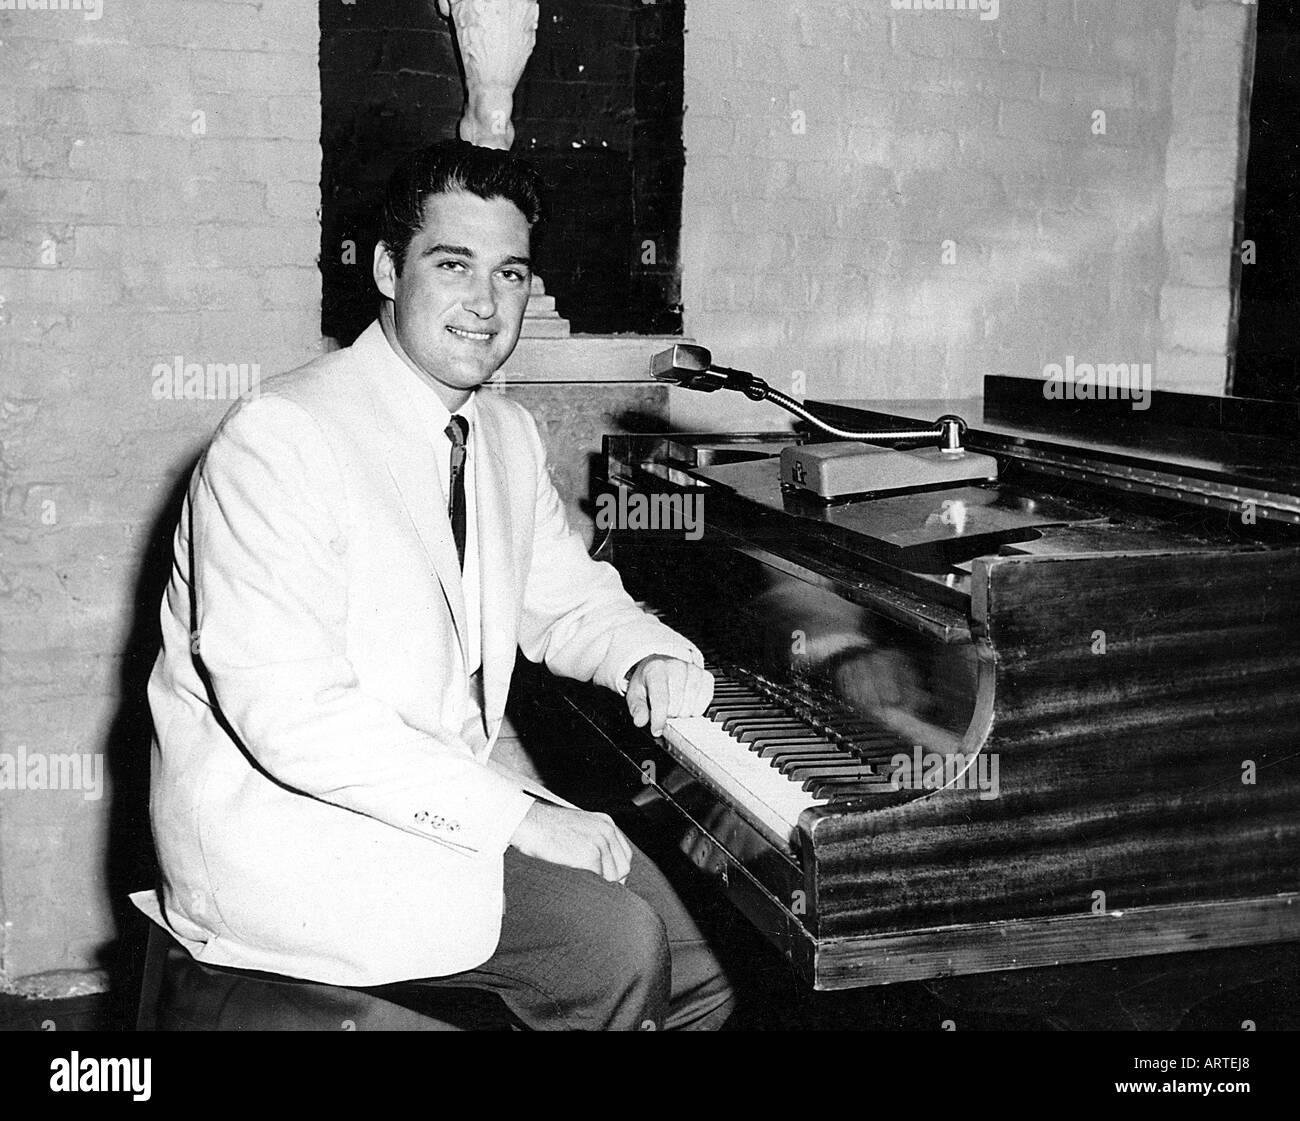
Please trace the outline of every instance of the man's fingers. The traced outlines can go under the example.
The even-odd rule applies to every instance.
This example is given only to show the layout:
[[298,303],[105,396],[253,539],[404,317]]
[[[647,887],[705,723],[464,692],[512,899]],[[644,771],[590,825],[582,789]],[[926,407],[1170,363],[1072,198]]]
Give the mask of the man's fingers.
[[608,882],[622,882],[630,871],[631,845],[607,814],[592,814],[594,829],[590,839],[598,857],[599,867],[595,870]]
[[603,865],[603,877],[610,882],[621,882],[626,878],[630,869],[630,854],[626,853],[612,835],[602,843]]
[[710,673],[680,659],[651,659],[638,669],[630,681],[626,697],[629,711],[637,728],[648,724],[652,735],[662,735],[668,718],[701,715],[713,698],[714,680]]
[[690,667],[687,663],[677,661],[664,666],[663,671],[666,695],[665,717],[678,716],[682,714],[682,705],[685,700],[686,674]]
[[631,861],[631,850],[619,833],[619,840],[624,843],[615,845],[613,854],[615,870],[614,880],[620,882],[625,881],[630,871]]
[[689,692],[689,701],[685,710],[681,715],[697,716],[703,713],[712,700],[714,688],[714,680],[711,673],[691,666],[688,675],[690,685]]
[[603,878],[605,874],[605,863],[599,842],[595,842],[577,851],[582,860],[559,860],[558,863],[566,863],[572,866],[581,868],[595,873]]
[[660,695],[662,689],[659,663],[652,661],[646,665],[638,675],[643,689],[645,707],[648,715],[650,732],[656,736],[662,733],[662,718],[660,713],[661,699]]
[[667,718],[678,713],[673,703],[679,699],[674,693],[674,682],[680,678],[674,671],[678,666],[670,667],[661,662],[655,662],[648,667],[645,675],[646,683],[647,701],[650,712],[650,724],[652,735],[662,735]]
[[615,827],[613,833],[613,846],[615,854],[618,859],[622,874],[619,878],[624,878],[629,870],[633,851],[631,843],[622,832]]
[[607,839],[602,838],[598,846],[600,857],[600,874],[605,880],[613,882],[618,880],[617,864]]
[[633,676],[626,693],[626,702],[635,726],[640,727],[644,726],[648,719],[650,714],[647,698],[647,691],[644,681],[644,673],[638,673]]
[[633,850],[631,843],[614,822],[608,814],[598,814],[598,818],[602,821],[604,828],[604,838],[608,843],[610,851],[613,856],[619,871],[618,879],[624,878],[629,868]]

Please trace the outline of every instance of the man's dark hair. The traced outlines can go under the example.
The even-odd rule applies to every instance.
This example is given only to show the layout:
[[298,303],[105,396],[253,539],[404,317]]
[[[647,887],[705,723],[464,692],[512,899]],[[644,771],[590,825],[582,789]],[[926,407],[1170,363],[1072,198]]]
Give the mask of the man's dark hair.
[[397,273],[401,273],[410,240],[423,226],[425,201],[430,195],[462,190],[487,200],[501,198],[514,203],[523,214],[530,227],[537,223],[541,215],[541,199],[544,187],[540,173],[529,163],[501,150],[484,148],[457,139],[441,141],[415,152],[403,159],[388,180],[379,223],[379,238],[391,253]]

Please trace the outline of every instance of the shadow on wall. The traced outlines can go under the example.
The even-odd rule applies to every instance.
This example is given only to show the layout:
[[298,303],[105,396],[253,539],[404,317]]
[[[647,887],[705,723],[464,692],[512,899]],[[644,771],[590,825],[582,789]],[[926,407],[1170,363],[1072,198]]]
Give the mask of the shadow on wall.
[[185,468],[153,522],[135,582],[132,624],[122,653],[118,688],[119,704],[103,747],[112,793],[104,876],[117,936],[116,940],[100,948],[99,963],[109,974],[113,1022],[132,1024],[147,922],[127,900],[128,893],[155,885],[158,876],[149,823],[149,783],[153,727],[145,689],[161,643],[159,611],[172,566],[174,536],[191,476],[199,458],[195,457]]

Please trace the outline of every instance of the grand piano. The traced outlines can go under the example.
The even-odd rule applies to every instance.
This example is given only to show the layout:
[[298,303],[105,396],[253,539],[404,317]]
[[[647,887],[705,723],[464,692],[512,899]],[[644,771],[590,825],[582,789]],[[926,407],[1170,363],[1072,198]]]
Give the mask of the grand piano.
[[[640,787],[639,801],[666,807],[683,850],[817,990],[1300,940],[1300,469],[1295,450],[1300,406],[1153,392],[1145,409],[1127,400],[1052,401],[1034,380],[988,377],[980,400],[807,404],[813,417],[840,428],[915,430],[945,413],[961,416],[972,477],[936,481],[885,473],[887,485],[829,497],[792,483],[791,460],[828,463],[815,430],[758,434],[656,433],[605,437],[603,493],[621,515],[599,546],[637,599],[699,644],[718,683],[714,703],[703,717],[673,720],[660,740],[631,728],[620,705],[579,687],[568,700]],[[914,452],[919,441],[889,440],[874,445]]]

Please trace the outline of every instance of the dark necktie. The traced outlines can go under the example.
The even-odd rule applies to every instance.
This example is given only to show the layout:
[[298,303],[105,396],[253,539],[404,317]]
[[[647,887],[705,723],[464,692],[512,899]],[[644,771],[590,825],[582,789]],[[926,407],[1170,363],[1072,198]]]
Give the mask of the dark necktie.
[[469,425],[464,417],[453,413],[445,432],[451,443],[449,483],[449,517],[460,565],[463,572],[466,540],[466,502],[464,478],[467,449],[466,442]]

